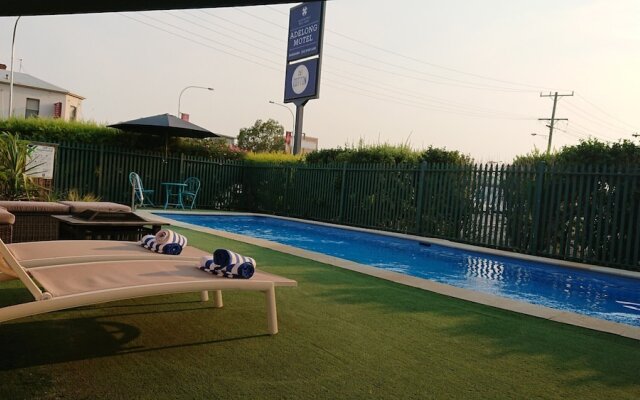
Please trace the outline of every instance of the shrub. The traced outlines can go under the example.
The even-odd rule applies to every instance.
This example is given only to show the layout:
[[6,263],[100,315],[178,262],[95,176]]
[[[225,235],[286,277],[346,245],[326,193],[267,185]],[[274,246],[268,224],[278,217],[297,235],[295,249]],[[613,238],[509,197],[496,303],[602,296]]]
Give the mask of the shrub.
[[0,135],[0,197],[11,200],[18,200],[24,198],[28,199],[37,191],[38,187],[33,183],[33,179],[29,175],[29,173],[40,165],[34,165],[29,159],[33,149],[26,140],[21,140],[18,134],[15,135],[5,132]]
[[430,146],[427,150],[421,151],[415,151],[405,145],[400,145],[396,146],[388,144],[368,146],[360,145],[356,148],[347,148],[327,149],[314,152],[307,155],[306,160],[309,164],[324,163],[328,164],[345,162],[351,163],[410,164],[418,164],[422,162],[435,163],[442,163],[465,164],[471,163],[470,157],[462,154],[457,151],[449,151],[445,149],[440,149]]
[[304,157],[301,155],[294,155],[282,153],[254,153],[250,152],[245,155],[245,161],[257,164],[299,164],[304,161]]

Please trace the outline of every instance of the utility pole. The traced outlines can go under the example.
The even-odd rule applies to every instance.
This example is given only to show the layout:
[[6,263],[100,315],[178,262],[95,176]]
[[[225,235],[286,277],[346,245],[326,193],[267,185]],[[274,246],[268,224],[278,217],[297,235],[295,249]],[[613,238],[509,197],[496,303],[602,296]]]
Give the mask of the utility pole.
[[550,121],[549,125],[546,126],[550,128],[549,129],[547,152],[547,156],[549,154],[551,149],[552,139],[555,121],[568,120],[567,118],[555,118],[556,109],[558,97],[573,96],[574,92],[572,90],[571,94],[559,94],[558,92],[546,94],[540,94],[540,97],[552,97],[554,98],[551,118],[539,118],[538,120],[546,121]]

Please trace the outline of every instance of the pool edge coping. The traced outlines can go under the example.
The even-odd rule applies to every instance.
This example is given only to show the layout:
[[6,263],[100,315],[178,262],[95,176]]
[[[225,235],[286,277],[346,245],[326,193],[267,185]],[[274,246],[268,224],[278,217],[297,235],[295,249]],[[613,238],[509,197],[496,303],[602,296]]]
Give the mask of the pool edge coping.
[[[154,213],[180,214],[261,216],[334,227],[343,228],[413,240],[424,241],[449,247],[532,261],[541,261],[539,257],[493,249],[482,248],[483,251],[477,250],[477,246],[466,245],[449,241],[353,227],[263,214],[234,212],[210,212],[206,211],[192,212],[161,210],[137,210],[143,216],[152,215],[176,226],[235,240],[346,269],[383,279],[404,285],[425,290],[455,298],[509,311],[616,335],[640,341],[640,328],[584,315],[532,304],[494,295],[448,285],[425,279],[382,269],[327,255],[267,240],[163,218]],[[611,268],[589,265],[566,265],[553,259],[546,259],[545,263],[584,269],[611,274]],[[613,274],[636,278],[640,278],[640,274],[622,270],[633,274]],[[565,261],[565,263],[575,264],[579,263]],[[513,255],[526,256],[517,258]]]

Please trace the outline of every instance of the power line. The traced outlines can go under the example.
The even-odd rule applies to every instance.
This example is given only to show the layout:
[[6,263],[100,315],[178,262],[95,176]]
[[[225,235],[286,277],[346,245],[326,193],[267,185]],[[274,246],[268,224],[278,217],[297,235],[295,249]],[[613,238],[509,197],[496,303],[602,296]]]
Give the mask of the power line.
[[233,25],[240,27],[244,29],[275,40],[282,40],[282,38],[269,35],[264,32],[260,30],[254,29],[245,25],[246,24],[241,24],[212,13],[205,10],[195,10],[212,17],[226,22]]
[[188,37],[165,29],[143,21],[141,21],[131,16],[120,13],[116,13],[116,14],[134,21],[164,32],[174,36],[179,37],[190,42],[195,43],[200,45],[211,49],[249,62],[275,71],[281,72],[281,69],[255,61],[246,57],[241,56],[219,48],[194,40]]
[[583,101],[590,105],[597,110],[602,113],[627,126],[634,130],[638,130],[640,129],[636,126],[632,125],[614,116],[588,100],[583,96],[578,93],[577,96],[578,97]]
[[492,89],[485,87],[473,86],[462,84],[440,82],[432,79],[428,79],[423,77],[417,77],[376,67],[371,65],[358,63],[356,62],[350,61],[340,57],[336,57],[335,55],[327,55],[325,57],[361,67],[362,68],[402,77],[419,81],[431,83],[440,85],[444,85],[464,88],[482,90],[486,90],[502,92],[521,92],[520,90],[498,89]]
[[[505,80],[496,78],[474,73],[472,73],[449,67],[430,62],[413,57],[391,50],[380,47],[355,38],[329,29],[326,31],[344,38],[377,50],[390,54],[428,66],[441,69],[460,74],[496,82],[531,88],[536,92],[541,89],[551,89],[538,85],[534,85]],[[283,15],[287,15],[287,14],[268,5],[264,7],[271,9],[271,10]],[[267,21],[263,18],[258,18],[274,25],[279,26],[271,21]],[[245,14],[257,17],[249,13],[245,12]]]
[[[495,110],[479,109],[469,109],[473,106],[461,105],[434,98],[430,101],[442,104],[440,105],[426,104],[395,97],[396,100],[403,101],[405,105],[417,106],[443,112],[456,113],[454,114],[482,118],[488,118],[511,119],[520,120],[529,118],[522,115],[510,114]],[[207,37],[193,32],[172,24],[168,24],[155,18],[147,16],[150,19],[164,25],[168,25],[174,28],[192,35],[217,43],[220,43]],[[177,36],[183,39],[189,40],[202,45],[202,43],[194,41],[186,36],[180,35],[133,18],[129,17],[131,19],[138,22]],[[384,96],[382,99],[389,98],[389,94],[376,92],[358,87],[353,85],[349,85],[357,90],[363,90],[377,95]],[[383,90],[394,91],[402,95],[411,97],[413,96],[394,89],[386,89],[382,87]],[[232,46],[224,45],[236,51],[241,51]],[[364,85],[371,86],[370,82],[365,82],[359,81]],[[188,23],[193,23],[185,18],[179,18]],[[204,45],[207,47],[220,51],[220,49]],[[241,58],[255,63],[255,61],[240,57]],[[258,57],[264,60],[271,61],[261,57]],[[236,54],[226,53],[236,56]],[[343,87],[346,84],[342,83]],[[200,24],[194,24],[200,26]]]
[[614,130],[622,133],[629,134],[629,130],[609,123],[601,118],[600,118],[585,110],[580,108],[573,104],[567,102],[565,105],[569,108],[569,110],[579,114],[581,114],[581,118],[583,118],[597,125],[601,126],[610,130]]
[[[217,44],[218,45],[237,51],[239,51],[234,47],[229,45],[200,34],[187,30],[182,27],[166,22],[151,16],[147,14],[137,13],[138,14],[164,25],[166,25],[178,30],[183,31],[187,33],[203,39]],[[278,65],[279,63],[269,59],[253,54],[252,56],[261,60]]]
[[[431,63],[411,57],[367,43],[326,28],[326,31],[378,50],[420,63],[427,66],[435,67],[457,73],[483,79],[517,86],[535,88],[533,89],[519,89],[500,86],[495,86],[485,83],[479,83],[471,82],[408,68],[406,66],[393,63],[356,52],[351,48],[345,48],[329,42],[325,42],[325,51],[328,49],[337,49],[353,55],[397,68],[424,75],[430,76],[436,78],[463,84],[464,85],[450,85],[461,87],[474,89],[500,91],[507,92],[536,92],[540,90],[542,86],[527,85],[465,72]],[[234,9],[244,14],[265,22],[278,28],[286,30],[287,29],[279,24],[241,9]],[[363,65],[335,56],[333,57],[339,60],[362,67]],[[287,15],[286,13],[276,10],[271,7],[267,7],[280,14]],[[448,83],[432,81],[432,83],[443,84]]]
[[[243,43],[251,47],[258,49],[262,51],[267,51],[262,47],[255,44],[242,39],[240,37],[242,34],[236,31],[233,31],[227,28],[222,28],[236,34],[235,36],[209,27],[193,21],[170,12],[165,11],[164,13],[173,17],[184,21],[190,24],[200,27],[204,29],[232,39],[238,42]],[[255,38],[252,38],[252,41],[274,49],[281,50],[278,46],[259,40]],[[205,19],[183,12],[184,14],[188,15],[193,18],[195,18],[207,23],[209,25],[216,25]]]
[[335,75],[349,81],[354,81],[365,85],[368,87],[375,87],[380,89],[397,93],[410,97],[453,107],[457,107],[464,110],[475,112],[479,112],[521,119],[533,119],[526,115],[510,113],[505,111],[485,108],[472,105],[449,101],[448,100],[432,96],[428,96],[421,92],[413,91],[405,89],[399,89],[390,85],[386,85],[372,80],[367,80],[361,79],[351,74],[347,74],[329,69],[329,75]]

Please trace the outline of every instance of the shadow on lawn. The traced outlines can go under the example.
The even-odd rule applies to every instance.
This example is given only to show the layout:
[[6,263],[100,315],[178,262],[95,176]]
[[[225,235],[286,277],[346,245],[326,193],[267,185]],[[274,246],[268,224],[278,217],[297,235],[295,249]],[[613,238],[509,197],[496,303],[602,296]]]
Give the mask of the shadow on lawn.
[[98,321],[98,318],[79,318],[72,319],[40,321],[11,324],[0,327],[0,336],[3,340],[0,344],[0,371],[9,371],[29,367],[46,365],[104,357],[148,352],[229,342],[271,336],[267,334],[261,334],[174,344],[170,344],[151,347],[130,345],[142,332],[134,325],[111,321]]
[[[339,305],[376,305],[382,309],[385,323],[392,324],[404,315],[409,319],[409,327],[416,321],[414,336],[424,340],[425,348],[434,344],[433,340],[440,341],[443,346],[451,345],[449,338],[467,337],[477,346],[482,346],[484,355],[490,349],[489,356],[496,360],[497,366],[504,357],[523,355],[535,358],[544,357],[553,369],[569,375],[575,370],[574,378],[569,378],[568,383],[575,385],[596,381],[611,386],[639,386],[638,373],[640,369],[640,345],[637,341],[528,316],[448,297],[419,289],[382,281],[372,277],[353,276],[347,271],[341,271],[333,277],[333,284],[329,283],[327,271],[321,276],[315,277],[320,271],[308,271],[304,279],[324,281],[316,296]],[[411,335],[412,331],[405,331],[400,335]],[[431,319],[434,323],[421,323]]]
[[[203,307],[200,301],[178,301],[172,302],[156,302],[125,305],[121,304],[110,304],[69,309],[36,317],[43,320],[27,319],[23,322],[0,324],[0,371],[10,371],[22,368],[98,358],[179,348],[183,348],[270,336],[265,334],[219,338],[208,340],[191,340],[180,335],[153,342],[154,346],[143,346],[134,344],[142,332],[136,325],[115,321],[123,317],[148,316],[159,314],[168,314],[159,318],[171,319],[171,313],[180,313],[183,318],[186,312],[210,311],[211,306]],[[72,317],[81,312],[92,312],[94,306],[101,315],[91,317]],[[65,319],[51,319],[64,312]],[[193,308],[184,308],[188,304],[193,304]],[[147,323],[143,329],[151,329]],[[154,307],[150,311],[147,307]]]

